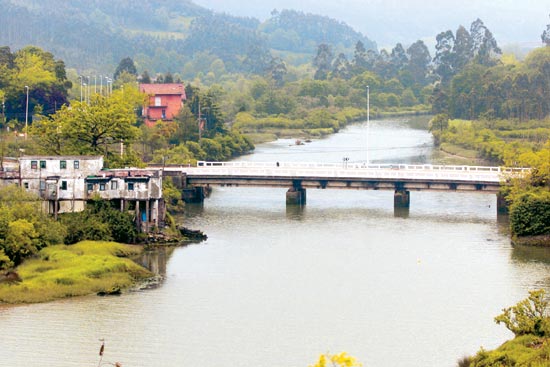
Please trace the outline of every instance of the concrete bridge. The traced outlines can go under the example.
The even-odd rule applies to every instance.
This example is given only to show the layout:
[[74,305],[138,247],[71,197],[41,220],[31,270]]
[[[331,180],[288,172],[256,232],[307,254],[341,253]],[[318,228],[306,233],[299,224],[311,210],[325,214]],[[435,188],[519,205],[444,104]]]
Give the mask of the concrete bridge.
[[[302,205],[306,203],[306,189],[347,189],[394,190],[394,207],[399,208],[408,208],[410,204],[410,191],[457,191],[498,194],[502,184],[508,181],[511,177],[523,174],[527,170],[479,166],[459,166],[400,164],[394,164],[320,163],[278,162],[211,162],[199,161],[196,167],[184,166],[177,166],[164,167],[165,176],[180,176],[184,190],[184,199],[189,202],[202,202],[206,191],[212,186],[230,186],[283,187],[288,188],[286,196],[287,204],[295,204]],[[497,207],[503,208],[504,202],[498,195]]]

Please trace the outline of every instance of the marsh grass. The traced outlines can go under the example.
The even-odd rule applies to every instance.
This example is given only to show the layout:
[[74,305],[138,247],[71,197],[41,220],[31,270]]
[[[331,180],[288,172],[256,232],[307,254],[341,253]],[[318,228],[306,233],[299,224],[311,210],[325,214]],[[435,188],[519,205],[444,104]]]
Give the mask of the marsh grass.
[[37,257],[26,261],[16,269],[22,280],[20,283],[0,284],[0,302],[11,303],[31,303],[44,302],[67,297],[92,294],[102,291],[106,291],[116,288],[127,288],[133,285],[137,280],[147,278],[153,274],[128,258],[141,253],[141,248],[112,242],[85,241],[69,246],[60,245],[48,247],[40,251]]
[[472,358],[470,366],[475,367],[504,366],[520,366],[541,367],[550,365],[550,346],[549,339],[532,335],[519,336],[512,340],[506,342],[495,350],[491,351],[482,350],[478,352],[476,356]]

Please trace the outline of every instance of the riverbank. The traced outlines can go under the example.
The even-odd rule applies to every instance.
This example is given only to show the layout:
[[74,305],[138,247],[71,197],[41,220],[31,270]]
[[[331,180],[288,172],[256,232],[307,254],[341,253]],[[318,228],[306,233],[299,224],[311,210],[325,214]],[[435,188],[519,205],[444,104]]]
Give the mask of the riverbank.
[[[293,118],[277,116],[270,116],[262,118],[257,118],[248,113],[239,113],[236,118],[233,126],[237,128],[241,133],[246,135],[254,144],[259,144],[272,141],[279,139],[316,139],[325,137],[336,133],[341,129],[352,123],[367,120],[367,110],[352,108],[345,108],[341,110],[335,111],[328,109],[321,109],[313,111],[304,118],[293,119]],[[431,110],[425,106],[420,106],[416,108],[381,111],[374,109],[370,111],[370,119],[378,119],[429,115]]]
[[27,260],[17,268],[10,279],[0,283],[0,303],[40,303],[69,297],[96,294],[102,294],[117,293],[147,279],[153,278],[154,274],[130,259],[140,254],[143,250],[143,246],[125,245],[113,242],[83,241],[70,246],[60,245],[53,246],[42,249],[35,258]]

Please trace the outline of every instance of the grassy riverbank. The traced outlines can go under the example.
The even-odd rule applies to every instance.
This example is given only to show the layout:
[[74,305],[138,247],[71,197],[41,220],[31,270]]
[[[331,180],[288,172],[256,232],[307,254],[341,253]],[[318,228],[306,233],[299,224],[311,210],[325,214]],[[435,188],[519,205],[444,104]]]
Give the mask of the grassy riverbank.
[[132,261],[129,257],[137,255],[142,251],[141,247],[125,245],[112,242],[83,241],[70,246],[58,245],[42,249],[35,258],[29,259],[15,269],[22,281],[0,284],[0,302],[7,303],[35,303],[75,296],[87,295],[118,288],[124,289],[132,286],[139,280],[153,276],[149,271]]

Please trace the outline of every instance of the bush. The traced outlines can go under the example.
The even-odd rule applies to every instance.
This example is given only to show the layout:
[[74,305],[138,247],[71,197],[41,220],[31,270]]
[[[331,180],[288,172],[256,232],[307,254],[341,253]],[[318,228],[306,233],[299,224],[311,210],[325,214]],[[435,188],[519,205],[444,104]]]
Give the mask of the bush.
[[504,309],[502,314],[495,318],[495,322],[498,324],[502,323],[517,336],[530,334],[538,336],[550,336],[550,328],[549,319],[547,315],[548,301],[544,301],[545,291],[541,290],[529,291],[529,297],[519,302],[514,306]]
[[545,190],[533,190],[521,194],[513,199],[512,205],[510,207],[510,224],[512,233],[517,236],[533,236],[550,234],[550,192]]

